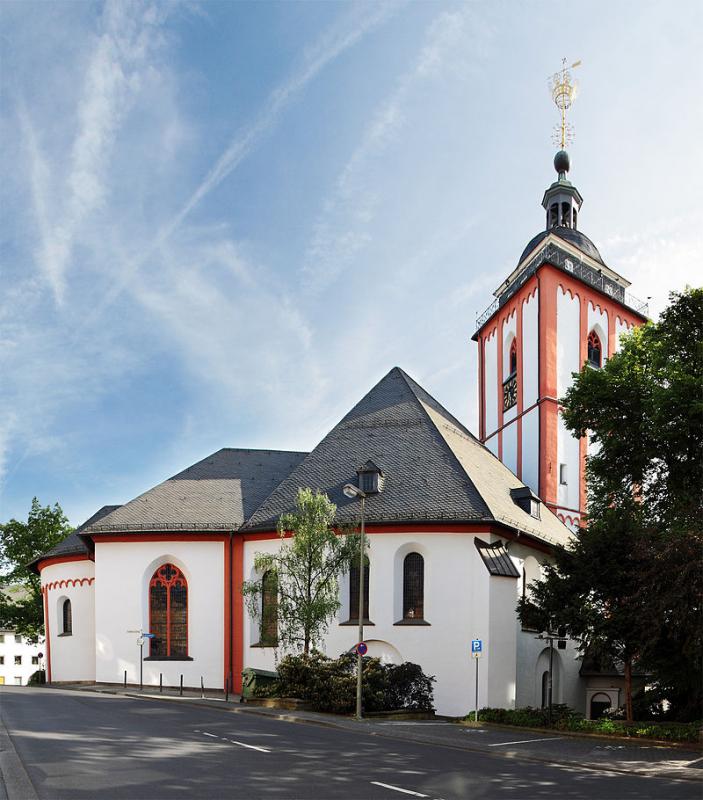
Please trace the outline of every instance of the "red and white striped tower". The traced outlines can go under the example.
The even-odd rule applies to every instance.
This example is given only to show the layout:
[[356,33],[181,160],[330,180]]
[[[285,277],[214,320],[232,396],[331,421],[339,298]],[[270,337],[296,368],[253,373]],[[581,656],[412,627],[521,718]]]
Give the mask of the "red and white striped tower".
[[479,433],[481,441],[536,493],[566,524],[576,531],[586,508],[585,473],[587,439],[576,439],[566,429],[559,412],[559,402],[572,382],[572,374],[587,364],[597,369],[618,349],[620,334],[647,320],[647,306],[626,292],[630,283],[606,264],[594,244],[578,228],[583,198],[568,178],[569,156],[562,146],[569,134],[564,115],[564,92],[571,103],[569,70],[564,70],[554,78],[553,94],[563,115],[560,129],[562,149],[558,151],[553,162],[559,177],[545,192],[542,203],[546,213],[546,228],[527,244],[514,270],[494,292],[494,302],[477,318],[477,329],[473,337],[479,348]]

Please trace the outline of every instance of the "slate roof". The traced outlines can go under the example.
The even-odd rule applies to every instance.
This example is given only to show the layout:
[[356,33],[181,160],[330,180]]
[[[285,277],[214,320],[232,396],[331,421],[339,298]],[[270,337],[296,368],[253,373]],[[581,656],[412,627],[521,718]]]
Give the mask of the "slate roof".
[[522,262],[537,245],[551,233],[576,247],[591,258],[604,266],[606,265],[594,243],[587,236],[577,229],[568,228],[563,226],[556,226],[539,233],[530,240],[519,259],[518,264]]
[[237,530],[280,482],[299,464],[306,454],[297,452],[227,448],[223,448],[172,477],[86,527],[82,533],[88,536],[116,531],[124,533],[147,531],[181,530],[194,531]]
[[474,538],[474,543],[486,567],[491,575],[518,578],[519,574],[512,560],[509,556],[506,548],[503,542],[488,543],[478,538]]
[[428,393],[399,368],[395,367],[366,395],[268,497],[245,524],[245,530],[273,529],[280,514],[293,510],[297,488],[308,487],[324,491],[337,506],[337,520],[343,523],[356,521],[359,511],[358,501],[344,497],[342,488],[346,482],[355,482],[357,466],[370,459],[383,471],[385,478],[384,492],[370,495],[366,503],[367,523],[424,522],[499,522],[551,543],[565,543],[570,535],[566,528],[545,506],[540,521],[522,510],[511,500],[510,489],[525,485]]
[[119,505],[106,505],[101,508],[87,520],[64,539],[50,550],[32,561],[27,566],[35,571],[39,561],[51,558],[77,554],[88,554],[88,548],[80,534],[84,532],[88,527],[97,522],[120,507]]

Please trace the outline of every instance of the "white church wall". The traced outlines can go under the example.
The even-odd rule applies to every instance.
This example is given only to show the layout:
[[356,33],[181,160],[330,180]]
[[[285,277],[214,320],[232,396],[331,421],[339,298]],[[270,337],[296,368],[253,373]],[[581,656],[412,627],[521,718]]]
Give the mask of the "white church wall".
[[517,474],[517,422],[514,421],[504,427],[502,433],[502,461],[513,473]]
[[[514,632],[515,616],[514,587],[508,601],[502,588],[489,592],[489,575],[474,545],[472,534],[411,533],[369,534],[370,585],[369,612],[373,625],[365,627],[365,639],[373,643],[373,650],[388,659],[419,663],[427,674],[436,675],[435,702],[438,713],[454,715],[464,714],[473,706],[474,667],[470,657],[470,640],[481,637],[488,652],[493,652],[495,670],[503,657],[512,662],[512,684],[514,688],[515,653],[506,642]],[[402,568],[405,554],[415,551],[424,557],[424,618],[430,625],[396,625],[402,616]],[[339,624],[349,619],[348,588],[341,584],[342,608],[327,634],[323,649],[332,658],[353,648],[357,641],[357,627]],[[275,670],[275,651],[271,648],[253,648],[252,625],[245,624],[244,666]],[[251,575],[255,552],[273,552],[280,544],[276,541],[245,542],[244,575]],[[482,667],[479,703],[486,705],[489,695],[488,671]],[[500,691],[494,687],[492,696],[497,697]],[[492,602],[496,604],[496,610],[489,609]]]
[[[572,383],[572,373],[580,371],[580,297],[558,286],[557,293],[557,396],[561,398]],[[560,415],[558,423],[557,442],[557,504],[568,509],[579,509],[579,441],[568,432]],[[561,484],[562,464],[566,467],[566,484]]]
[[[206,687],[223,688],[224,640],[224,551],[222,542],[204,541],[132,541],[126,542],[97,542],[95,550],[96,602],[96,681],[109,683],[122,682],[125,669],[128,683],[139,683],[139,649],[136,644],[137,634],[126,631],[141,628],[148,632],[149,622],[148,585],[155,570],[164,563],[172,563],[183,571],[188,584],[188,654],[192,661],[143,661],[144,685],[157,686],[162,672],[164,685],[177,686],[182,673],[185,686],[199,686],[201,677]],[[144,657],[148,658],[149,648],[144,645]]]
[[516,578],[492,576],[489,580],[490,621],[486,655],[481,666],[486,670],[488,679],[487,696],[487,705],[491,707],[514,708],[516,696],[516,676],[517,662],[516,639],[514,623],[515,617]]
[[538,359],[539,355],[538,320],[538,290],[523,301],[522,312],[522,383],[523,409],[527,409],[536,403],[538,398]]
[[495,333],[484,342],[484,351],[485,355],[484,366],[485,401],[485,431],[486,435],[493,433],[497,427],[498,396],[497,391],[497,335]]
[[538,493],[539,485],[539,408],[535,407],[522,416],[522,449],[521,453],[522,461],[522,467],[521,478],[524,483],[531,488],[533,492]]
[[572,373],[580,371],[580,303],[578,295],[574,295],[560,286],[557,290],[557,396],[561,398],[572,383]]
[[628,332],[631,326],[627,322],[623,320],[618,316],[615,323],[615,352],[617,352],[621,349],[621,345],[620,338],[623,334]]
[[[538,638],[539,631],[522,630],[519,620],[516,619],[516,660],[517,666],[516,707],[540,707],[542,701],[541,690],[541,677],[544,670],[544,659],[543,654],[548,643],[543,639]],[[579,675],[581,661],[575,644],[567,639],[567,650],[560,650],[554,645],[557,656],[557,669],[561,673],[556,681],[553,702],[565,703],[580,712],[584,713],[584,682]],[[526,593],[529,597],[531,583],[541,577],[543,564],[550,560],[546,555],[540,554],[516,543],[510,543],[510,555],[517,561],[520,572],[524,569]],[[522,578],[517,583],[517,598],[522,594]]]
[[498,444],[499,440],[497,434],[490,439],[485,442],[485,446],[498,458]]
[[[579,440],[571,434],[567,428],[561,415],[558,418],[557,447],[559,470],[557,475],[558,497],[558,506],[569,510],[575,510],[579,508],[579,491],[580,487],[579,474]],[[561,482],[564,475],[566,482]],[[565,472],[561,467],[565,464]]]
[[[48,611],[48,619],[52,682],[95,681],[95,607],[94,586],[95,568],[91,560],[80,560],[48,565],[41,570],[41,582],[47,596],[45,607]],[[63,629],[63,602],[67,599],[71,604],[72,631],[69,636]]]

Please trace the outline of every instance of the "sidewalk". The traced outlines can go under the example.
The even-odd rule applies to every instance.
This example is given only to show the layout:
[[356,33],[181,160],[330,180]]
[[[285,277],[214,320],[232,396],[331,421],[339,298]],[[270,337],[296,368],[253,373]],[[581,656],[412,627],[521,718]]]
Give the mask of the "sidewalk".
[[444,720],[416,721],[364,720],[359,722],[352,718],[318,712],[297,710],[293,711],[247,705],[235,694],[225,703],[224,695],[206,691],[204,700],[199,691],[184,690],[182,698],[177,690],[166,689],[161,693],[153,687],[137,688],[118,685],[62,685],[54,688],[103,694],[122,695],[133,698],[177,702],[206,707],[232,713],[262,716],[287,722],[311,724],[431,745],[483,752],[491,756],[499,756],[606,771],[614,771],[666,778],[699,781],[703,778],[703,754],[699,749],[630,740],[564,735],[557,731],[541,732],[485,724],[473,727],[468,727]]

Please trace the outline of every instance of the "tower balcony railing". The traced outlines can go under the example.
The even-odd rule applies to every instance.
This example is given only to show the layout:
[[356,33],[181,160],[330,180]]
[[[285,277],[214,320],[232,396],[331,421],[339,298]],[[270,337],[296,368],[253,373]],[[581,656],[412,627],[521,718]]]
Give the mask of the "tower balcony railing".
[[574,258],[572,254],[550,243],[526,263],[504,290],[485,310],[476,316],[476,332],[503,306],[544,263],[548,263],[572,275],[645,317],[649,315],[648,303],[625,291],[622,286],[605,275],[601,270]]

